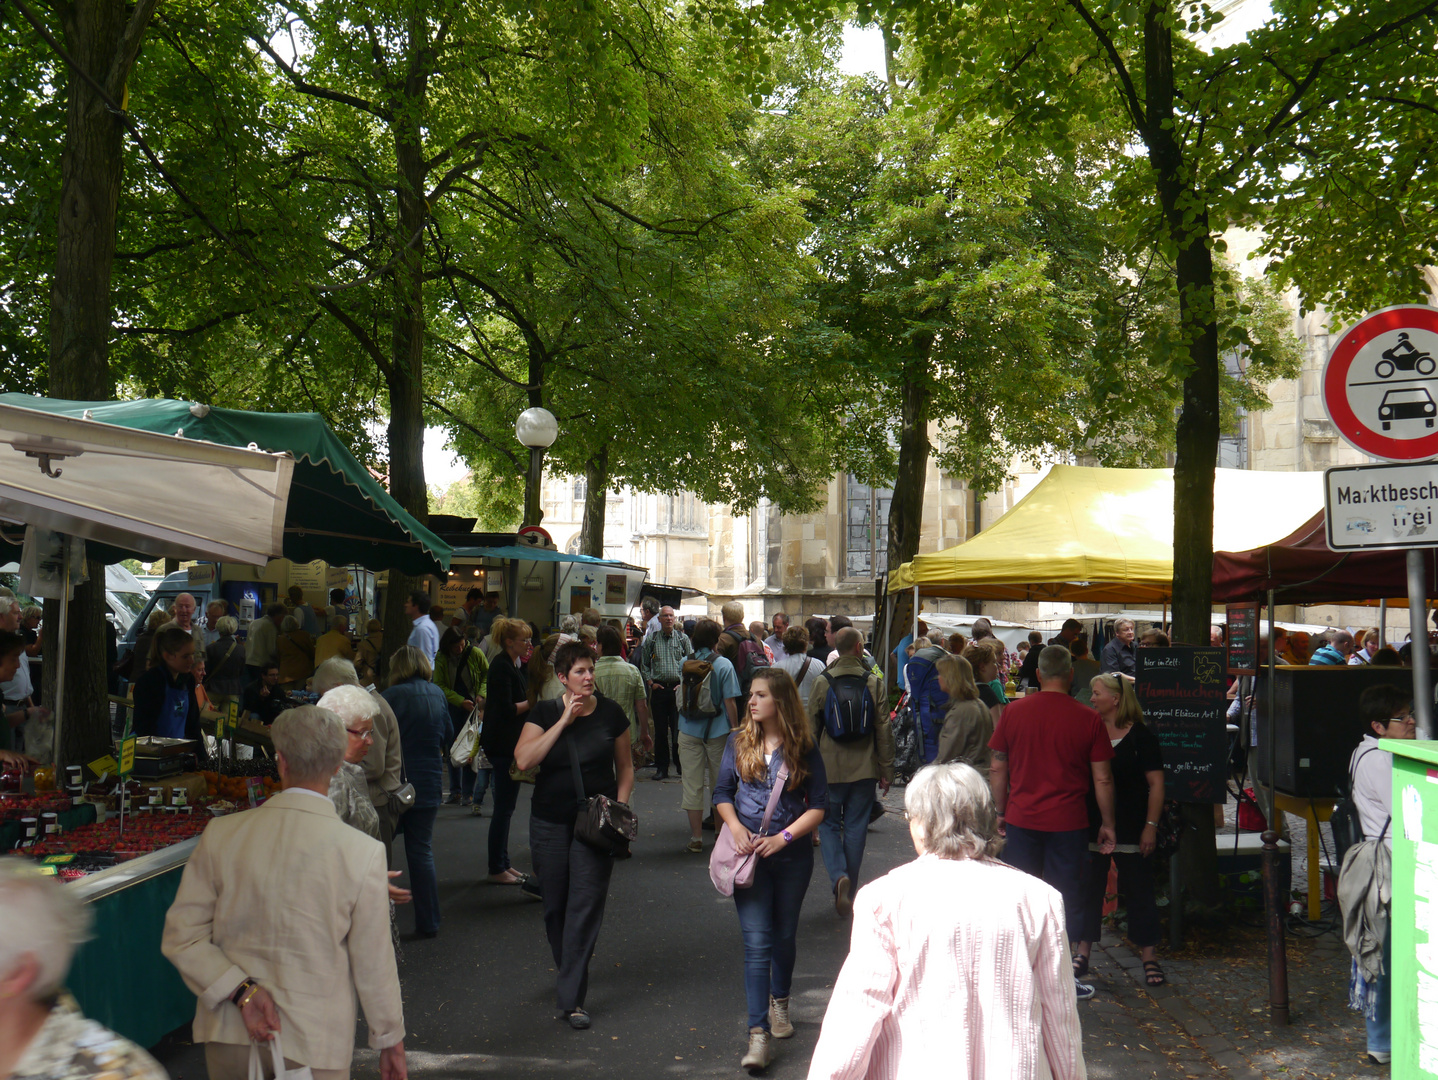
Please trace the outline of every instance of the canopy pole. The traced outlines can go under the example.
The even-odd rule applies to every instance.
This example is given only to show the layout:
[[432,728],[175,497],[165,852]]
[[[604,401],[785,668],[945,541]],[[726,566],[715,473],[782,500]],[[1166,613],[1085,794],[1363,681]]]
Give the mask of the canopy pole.
[[884,605],[885,611],[882,639],[876,633],[875,640],[876,647],[881,639],[885,644],[884,659],[885,691],[887,694],[891,685],[893,650],[888,644],[892,639],[890,629],[893,617],[895,604],[892,593],[886,593]]
[[919,636],[918,626],[919,622],[919,608],[920,604],[919,587],[917,584],[913,588],[913,601],[912,622],[911,631],[913,640],[917,640]]
[[62,763],[62,730],[66,659],[68,651],[68,611],[70,600],[70,558],[71,538],[66,534],[62,540],[61,560],[63,565],[56,657],[56,678],[55,685],[52,763],[58,776]]
[[1270,794],[1269,806],[1272,817],[1262,835],[1262,864],[1267,930],[1270,1013],[1272,1022],[1286,1026],[1289,1022],[1289,1004],[1284,927],[1285,914],[1278,873],[1279,842],[1278,813],[1275,797],[1276,765],[1276,741],[1274,737],[1274,718],[1276,705],[1274,600],[1276,591],[1270,589],[1267,594],[1268,622],[1265,727],[1267,782]]
[[1419,548],[1409,548],[1406,554],[1410,623],[1411,657],[1414,691],[1414,715],[1417,722],[1417,739],[1430,740],[1434,737],[1433,724],[1433,700],[1430,670],[1430,650],[1427,626],[1426,577],[1423,553]]
[[1382,599],[1379,603],[1378,622],[1377,627],[1379,635],[1379,648],[1386,647],[1387,643],[1386,637],[1387,603],[1387,599]]

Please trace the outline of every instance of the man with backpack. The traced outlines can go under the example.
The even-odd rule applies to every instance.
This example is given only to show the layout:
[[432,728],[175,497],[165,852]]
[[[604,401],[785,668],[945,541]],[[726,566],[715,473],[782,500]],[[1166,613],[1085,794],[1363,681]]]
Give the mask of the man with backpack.
[[733,666],[737,675],[743,699],[747,702],[750,686],[756,672],[772,665],[761,637],[752,633],[743,624],[744,606],[734,600],[721,606],[721,614],[724,624],[720,638],[715,647]]
[[739,678],[731,661],[716,650],[722,631],[714,620],[703,619],[696,624],[692,637],[694,655],[683,661],[680,693],[678,751],[683,783],[681,804],[689,819],[692,837],[685,850],[691,853],[701,853],[704,810],[710,805],[729,733],[739,725],[742,696]]
[[894,776],[895,739],[889,719],[883,678],[865,660],[863,638],[859,630],[846,626],[834,638],[840,656],[816,679],[807,704],[828,781],[828,809],[819,828],[821,851],[834,893],[836,912],[842,917],[850,917],[877,788],[886,794]]

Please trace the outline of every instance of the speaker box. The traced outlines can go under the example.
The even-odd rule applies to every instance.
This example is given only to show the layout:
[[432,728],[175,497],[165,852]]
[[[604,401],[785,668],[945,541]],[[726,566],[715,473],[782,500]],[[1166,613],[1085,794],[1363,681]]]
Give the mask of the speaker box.
[[1349,760],[1363,734],[1359,710],[1359,697],[1368,687],[1388,683],[1412,694],[1412,672],[1408,668],[1394,667],[1316,666],[1277,666],[1275,673],[1275,711],[1272,723],[1268,723],[1267,670],[1255,680],[1254,715],[1258,725],[1259,743],[1255,772],[1258,782],[1268,784],[1268,739],[1271,732],[1276,746],[1275,785],[1279,792],[1305,798],[1334,798],[1346,791]]

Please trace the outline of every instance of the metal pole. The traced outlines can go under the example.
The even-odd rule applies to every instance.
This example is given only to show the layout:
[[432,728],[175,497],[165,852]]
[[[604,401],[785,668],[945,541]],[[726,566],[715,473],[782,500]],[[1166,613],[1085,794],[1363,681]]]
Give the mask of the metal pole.
[[1275,786],[1276,770],[1276,744],[1273,736],[1276,701],[1276,676],[1274,608],[1275,590],[1269,590],[1267,596],[1268,620],[1267,675],[1265,718],[1266,758],[1272,819],[1262,836],[1262,867],[1267,925],[1270,1013],[1272,1022],[1286,1026],[1289,1022],[1289,1007],[1284,928],[1285,911],[1284,898],[1280,895],[1278,865],[1279,852],[1277,846],[1280,835],[1278,828]]
[[62,725],[67,647],[68,611],[70,600],[70,580],[69,576],[71,539],[66,535],[62,541],[62,594],[60,601],[59,622],[57,636],[56,674],[54,703],[53,748],[53,764],[57,778],[62,767]]
[[920,605],[919,586],[915,585],[913,589],[912,633],[912,638],[916,640],[919,635],[918,627],[919,621],[919,609]]
[[1387,630],[1386,624],[1387,616],[1387,599],[1382,599],[1379,603],[1378,623],[1377,627],[1379,634],[1379,648],[1387,646],[1386,634]]
[[[892,672],[893,648],[889,646],[892,639],[890,632],[895,604],[892,594],[887,594],[885,598],[885,616],[882,641],[885,647],[884,662],[885,684],[884,689],[887,694],[891,683]],[[881,640],[876,634],[876,644]]]
[[1177,950],[1183,945],[1183,904],[1180,859],[1176,851],[1169,856],[1170,886],[1169,916],[1170,948]]
[[542,517],[540,494],[544,448],[531,446],[530,451],[529,467],[526,477],[524,519],[524,525],[538,525]]
[[1411,649],[1414,695],[1414,713],[1417,724],[1417,739],[1433,740],[1433,697],[1430,670],[1430,654],[1427,623],[1426,594],[1427,590],[1423,551],[1413,548],[1406,552]]

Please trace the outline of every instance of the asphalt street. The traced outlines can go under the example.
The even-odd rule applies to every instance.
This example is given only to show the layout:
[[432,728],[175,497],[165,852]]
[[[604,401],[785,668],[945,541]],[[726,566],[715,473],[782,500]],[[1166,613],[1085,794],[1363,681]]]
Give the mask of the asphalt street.
[[[707,875],[710,832],[703,856],[685,852],[689,824],[680,806],[681,784],[640,779],[632,801],[641,823],[633,858],[617,864],[591,975],[587,1006],[594,1024],[580,1033],[553,1019],[553,963],[544,937],[540,904],[523,897],[517,888],[485,883],[489,816],[472,817],[467,807],[443,806],[436,825],[434,845],[443,922],[437,939],[413,940],[413,911],[399,908],[407,1053],[411,1075],[457,1077],[495,1074],[550,1077],[735,1076],[747,1039],[742,943],[732,900],[718,896]],[[792,996],[793,1038],[777,1042],[771,1078],[804,1077],[835,976],[848,949],[848,924],[838,918],[817,848],[814,878],[803,910]],[[902,816],[892,812],[870,829],[864,876],[876,876],[914,856]],[[156,1050],[163,1064],[178,1080],[199,1080],[205,1075],[201,1050],[173,1037]],[[510,850],[515,867],[529,870],[527,787],[513,821]],[[377,1056],[366,1050],[361,1024],[354,1075],[377,1075]],[[396,841],[397,868],[404,868],[402,841]]]

